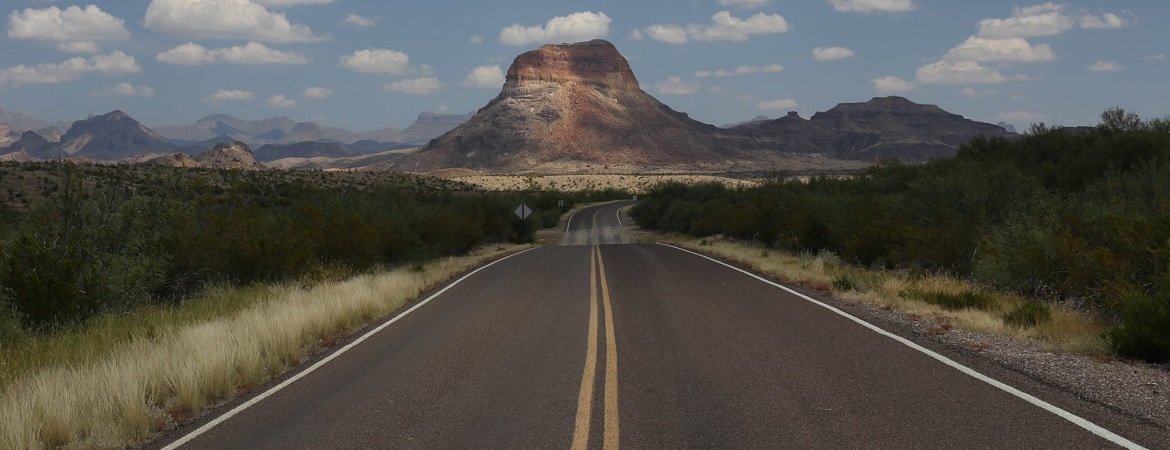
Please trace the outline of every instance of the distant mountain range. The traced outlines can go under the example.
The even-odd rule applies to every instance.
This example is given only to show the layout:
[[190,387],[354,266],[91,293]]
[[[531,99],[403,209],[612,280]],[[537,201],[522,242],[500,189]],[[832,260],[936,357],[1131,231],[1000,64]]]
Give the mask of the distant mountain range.
[[913,162],[953,156],[961,145],[978,136],[999,137],[1015,136],[1000,126],[973,121],[931,105],[918,104],[901,97],[874,98],[866,102],[840,104],[807,120],[794,113],[774,120],[763,117],[721,128],[693,120],[685,113],[675,111],[642,90],[627,61],[609,41],[595,40],[572,44],[548,45],[519,55],[510,66],[501,92],[466,122],[395,163],[397,170],[423,172],[454,168],[500,173],[557,173],[659,171],[752,171],[783,170],[802,164],[828,168],[843,160],[870,162],[893,160]]
[[207,116],[190,125],[156,127],[155,131],[178,145],[185,147],[209,147],[221,143],[239,141],[254,147],[277,144],[291,144],[303,142],[331,142],[348,145],[364,141],[386,143],[413,146],[421,145],[466,121],[471,114],[460,115],[429,113],[421,113],[413,124],[401,130],[390,127],[366,132],[354,132],[339,128],[324,126],[311,122],[298,122],[286,117],[280,117],[257,120],[246,120],[223,114]]
[[63,127],[22,114],[0,111],[0,161],[61,159],[164,164],[182,167],[345,169],[358,168],[424,172],[452,168],[464,168],[487,172],[580,173],[662,171],[754,171],[856,167],[886,160],[916,162],[953,156],[959,147],[977,136],[1015,137],[1007,127],[974,121],[932,105],[919,104],[902,97],[882,97],[856,103],[843,103],[805,119],[794,112],[774,120],[761,116],[745,122],[718,127],[697,121],[663,104],[642,89],[626,59],[606,40],[547,46],[519,55],[510,67],[500,94],[474,114],[462,115],[423,113],[406,129],[387,128],[363,133],[280,117],[250,121],[223,114],[207,116],[190,125],[148,128],[120,110],[88,118]]
[[744,147],[776,150],[792,153],[818,153],[832,158],[869,161],[894,160],[913,162],[953,156],[960,146],[977,137],[1006,137],[1016,135],[1000,126],[975,121],[945,111],[937,106],[918,104],[904,98],[894,96],[874,98],[866,102],[840,104],[824,112],[818,112],[807,121],[794,112],[778,119],[752,122],[730,128],[738,136],[727,136]]
[[[224,146],[233,149],[259,144],[255,154],[247,150],[248,157],[264,162],[290,158],[349,158],[416,147],[418,142],[428,140],[456,126],[467,116],[425,113],[420,115],[416,122],[404,130],[388,129],[365,133],[354,133],[336,128],[323,127],[311,122],[297,122],[285,117],[248,121],[225,115],[209,116],[189,126],[159,128],[172,134],[167,136],[148,128],[121,110],[77,121],[66,127],[67,131],[56,131],[54,123],[42,131],[33,131],[27,128],[48,123],[23,114],[6,112],[4,117],[14,118],[14,126],[0,121],[0,161],[28,161],[58,159],[143,162],[162,156],[170,157],[161,163],[179,166],[208,166],[190,155],[200,155]],[[197,141],[180,138],[200,138],[211,136]],[[315,163],[305,167],[329,166]],[[401,142],[391,139],[402,139],[409,142]]]

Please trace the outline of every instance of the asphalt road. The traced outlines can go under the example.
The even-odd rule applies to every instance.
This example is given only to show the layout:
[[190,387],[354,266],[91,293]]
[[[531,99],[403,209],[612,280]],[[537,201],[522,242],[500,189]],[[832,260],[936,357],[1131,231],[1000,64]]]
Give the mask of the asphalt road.
[[[1116,445],[1070,421],[824,307],[711,260],[667,246],[650,244],[607,245],[629,242],[621,203],[581,210],[568,225],[563,246],[540,248],[513,256],[481,270],[307,375],[245,408],[231,405],[155,444],[161,446],[180,438],[189,449],[396,448],[508,449],[631,448],[1108,448]],[[1152,447],[1170,445],[1153,431],[1116,413],[1053,390],[1011,372],[950,355],[980,373],[1008,383],[1071,414]]]

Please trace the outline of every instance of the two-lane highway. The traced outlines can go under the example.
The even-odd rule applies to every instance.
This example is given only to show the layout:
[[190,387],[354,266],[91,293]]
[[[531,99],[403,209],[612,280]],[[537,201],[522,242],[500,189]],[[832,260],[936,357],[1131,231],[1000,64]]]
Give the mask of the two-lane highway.
[[[477,272],[319,368],[248,407],[238,407],[213,426],[195,424],[174,437],[186,448],[477,448],[856,448],[1103,448],[1128,442],[1096,429],[1093,420],[1061,416],[999,386],[830,309],[710,259],[661,244],[591,245],[629,242],[621,210],[629,203],[617,203],[580,210],[567,225],[564,246],[539,248],[507,258]],[[1072,410],[1113,420],[1092,406]]]

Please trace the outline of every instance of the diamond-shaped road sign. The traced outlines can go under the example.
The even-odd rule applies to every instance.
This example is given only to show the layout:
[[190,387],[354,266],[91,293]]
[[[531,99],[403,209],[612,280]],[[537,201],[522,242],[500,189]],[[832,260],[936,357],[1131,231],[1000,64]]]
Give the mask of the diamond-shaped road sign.
[[533,212],[527,205],[522,203],[514,212],[521,220],[526,220]]

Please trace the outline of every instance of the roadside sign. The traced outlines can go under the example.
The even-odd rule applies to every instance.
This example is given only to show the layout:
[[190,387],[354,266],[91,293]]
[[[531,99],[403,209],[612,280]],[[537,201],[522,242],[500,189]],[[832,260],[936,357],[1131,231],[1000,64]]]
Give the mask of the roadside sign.
[[558,200],[558,206],[559,208],[563,208],[565,205],[565,204],[564,200]]
[[514,212],[521,220],[526,220],[533,212],[527,205],[522,203]]
[[633,195],[633,196],[632,200],[636,202],[638,201],[638,197],[637,195]]

